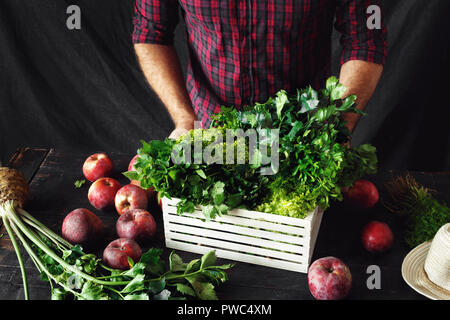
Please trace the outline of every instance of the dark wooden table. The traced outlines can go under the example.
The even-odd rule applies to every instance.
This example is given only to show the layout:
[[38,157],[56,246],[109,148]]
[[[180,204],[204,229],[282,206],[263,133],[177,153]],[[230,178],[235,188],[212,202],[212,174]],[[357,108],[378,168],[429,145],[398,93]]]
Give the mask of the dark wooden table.
[[[343,260],[351,270],[353,278],[353,286],[348,299],[424,299],[404,282],[401,275],[401,263],[409,250],[404,243],[400,221],[378,204],[375,208],[368,211],[360,211],[349,208],[342,204],[336,204],[325,213],[319,233],[313,260],[327,256],[334,256]],[[83,207],[88,208],[100,216],[109,232],[104,243],[99,243],[97,254],[101,254],[106,242],[114,239],[114,225],[118,215],[114,212],[100,212],[91,207],[87,199],[88,183],[78,190],[74,186],[74,182],[83,178],[81,167],[88,153],[39,149],[23,149],[17,151],[10,160],[8,166],[21,170],[30,181],[31,197],[26,208],[32,214],[54,230],[60,232],[62,222],[66,214],[77,208]],[[308,288],[306,274],[297,273],[237,262],[230,275],[230,280],[218,289],[219,299],[249,299],[262,300],[281,299],[290,300],[313,299]],[[23,291],[20,271],[9,237],[5,234],[0,240],[0,299],[23,299]],[[380,220],[388,223],[394,232],[395,242],[391,250],[383,255],[371,255],[363,250],[359,237],[361,228],[370,220]],[[450,173],[423,173],[415,172],[414,175],[419,182],[438,191],[437,197],[447,201],[450,188]],[[30,258],[25,254],[26,265],[29,281],[31,299],[48,299],[50,295],[49,285],[42,281]],[[164,249],[166,262],[171,249],[165,248],[162,215],[158,206],[154,202],[149,210],[154,216],[158,225],[158,231],[152,246]],[[128,181],[120,173],[126,170],[132,155],[112,153],[110,155],[116,166],[116,178],[125,185]],[[381,290],[368,290],[366,283],[368,276],[366,268],[371,265],[378,265],[381,269]],[[379,188],[382,197],[384,189],[383,185],[394,173],[379,173],[371,179]],[[178,253],[186,260],[195,258],[199,255],[183,252]]]

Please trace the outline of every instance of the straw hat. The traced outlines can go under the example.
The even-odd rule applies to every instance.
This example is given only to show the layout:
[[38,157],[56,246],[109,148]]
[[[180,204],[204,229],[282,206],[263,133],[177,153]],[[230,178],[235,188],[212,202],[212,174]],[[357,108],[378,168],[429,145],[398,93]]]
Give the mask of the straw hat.
[[413,249],[405,258],[402,265],[402,275],[407,284],[422,295],[434,300],[450,300],[450,222],[440,228],[433,240],[422,244]]

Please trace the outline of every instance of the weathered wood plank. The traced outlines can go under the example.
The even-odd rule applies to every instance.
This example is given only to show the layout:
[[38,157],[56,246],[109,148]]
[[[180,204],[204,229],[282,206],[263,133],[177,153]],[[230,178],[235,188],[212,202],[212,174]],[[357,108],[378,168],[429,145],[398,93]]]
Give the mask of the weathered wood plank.
[[[310,300],[314,299],[307,288],[307,279],[306,275],[300,275],[292,273],[277,273],[267,272],[267,268],[251,270],[240,270],[240,263],[231,275],[232,279],[221,287],[219,291],[219,298],[225,300],[229,299],[242,300]],[[404,282],[397,268],[381,267],[382,276],[381,283],[381,290],[369,290],[366,285],[367,276],[358,265],[348,264],[352,272],[353,285],[347,299],[352,300],[387,300],[391,299],[400,300],[426,300],[426,298],[418,294],[407,286]],[[269,285],[261,285],[264,281],[265,276],[268,278]]]
[[35,174],[38,170],[40,166],[50,151],[46,149],[39,149],[23,148],[16,151],[8,162],[7,166],[21,171],[25,176],[30,183]]

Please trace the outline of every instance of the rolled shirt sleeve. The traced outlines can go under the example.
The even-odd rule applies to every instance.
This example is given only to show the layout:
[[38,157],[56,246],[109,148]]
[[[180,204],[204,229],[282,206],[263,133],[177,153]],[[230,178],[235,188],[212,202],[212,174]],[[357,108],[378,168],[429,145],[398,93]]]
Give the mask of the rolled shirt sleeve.
[[[351,60],[361,60],[380,64],[384,64],[387,56],[387,31],[384,22],[382,0],[337,0],[336,29],[342,34],[341,41],[343,48],[341,59],[342,64]],[[371,14],[366,12],[371,5],[377,5],[381,10],[381,28],[372,30],[368,28],[367,22]]]
[[136,0],[135,7],[135,15],[133,19],[134,29],[132,39],[134,43],[150,43],[168,45],[173,44],[174,32],[179,20],[178,11],[178,0]]

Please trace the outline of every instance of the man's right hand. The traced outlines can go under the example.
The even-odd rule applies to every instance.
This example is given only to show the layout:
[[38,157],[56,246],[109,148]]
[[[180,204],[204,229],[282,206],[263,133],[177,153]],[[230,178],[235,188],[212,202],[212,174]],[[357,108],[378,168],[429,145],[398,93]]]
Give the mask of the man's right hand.
[[176,140],[181,136],[186,133],[190,131],[191,130],[183,127],[178,127],[180,128],[175,128],[169,136],[170,139]]
[[194,121],[196,121],[194,117],[193,116],[192,120],[187,120],[189,121],[183,120],[185,121],[179,121],[179,122],[175,120],[175,128],[169,136],[170,139],[174,139],[175,140],[179,138],[179,137],[193,129],[194,129]]

